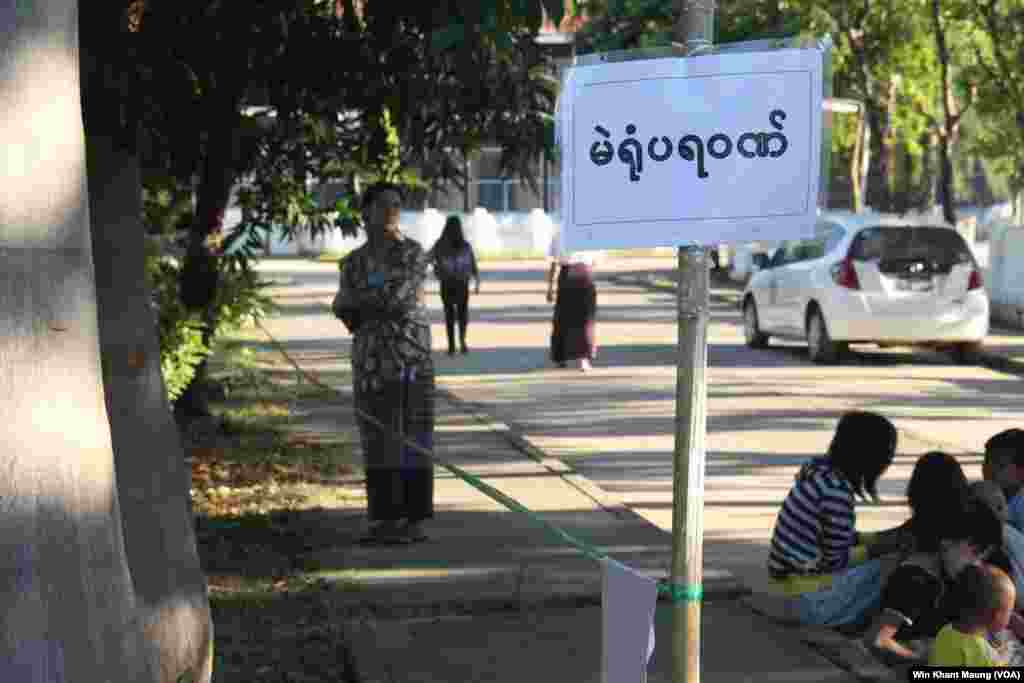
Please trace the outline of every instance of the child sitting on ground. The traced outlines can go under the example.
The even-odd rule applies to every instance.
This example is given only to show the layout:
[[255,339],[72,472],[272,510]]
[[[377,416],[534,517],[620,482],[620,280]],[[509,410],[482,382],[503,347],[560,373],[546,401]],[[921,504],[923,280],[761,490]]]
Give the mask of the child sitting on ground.
[[989,556],[989,562],[1004,570],[1012,579],[1017,589],[1017,611],[1024,610],[1024,534],[1008,523],[1007,501],[999,485],[992,481],[976,481],[971,483],[970,488],[972,495],[987,506],[1002,524],[1003,532],[1002,546]]
[[1001,488],[993,481],[976,481],[969,486],[974,497],[988,506],[1003,525],[1003,545],[988,556],[988,562],[1003,570],[1012,580],[1016,589],[1017,601],[1009,623],[1009,630],[990,634],[990,642],[1010,658],[1010,665],[1019,666],[1024,658],[1024,648],[1020,639],[1024,636],[1024,619],[1021,615],[1021,611],[1024,606],[1024,535],[1014,527],[1007,523],[1007,502]]
[[913,534],[913,549],[883,581],[878,609],[864,637],[864,644],[885,662],[897,666],[927,661],[927,650],[922,641],[934,639],[941,628],[955,617],[957,612],[949,602],[950,585],[964,565],[975,561],[992,546],[1000,544],[1002,539],[1001,526],[995,516],[971,497],[968,481],[959,462],[950,454],[934,451],[919,456],[907,485],[906,494],[911,513],[909,526]]
[[1010,578],[1001,570],[988,564],[971,564],[962,569],[954,583],[952,596],[958,607],[958,618],[940,630],[930,649],[928,660],[930,666],[952,667],[957,666],[987,667],[1006,666],[1006,660],[989,642],[989,634],[1006,631],[1016,598],[1016,590]]
[[909,535],[903,527],[876,534],[860,534],[855,529],[855,497],[877,499],[877,482],[890,465],[896,452],[898,434],[894,425],[883,416],[871,412],[853,411],[842,415],[826,456],[814,458],[802,466],[778,514],[772,536],[768,564],[773,592],[792,597],[831,587],[838,575],[865,561],[900,549]]

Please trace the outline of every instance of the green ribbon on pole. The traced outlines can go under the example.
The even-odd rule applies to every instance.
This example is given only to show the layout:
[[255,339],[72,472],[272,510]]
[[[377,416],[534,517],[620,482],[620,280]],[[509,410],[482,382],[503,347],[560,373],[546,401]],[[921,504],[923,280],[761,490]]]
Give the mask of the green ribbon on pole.
[[667,597],[669,601],[674,604],[690,602],[699,602],[703,600],[703,589],[701,584],[673,584],[665,582],[658,585],[658,595]]
[[[458,467],[439,458],[431,451],[412,441],[405,440],[405,445],[443,467],[460,479],[512,511],[519,512],[563,541],[575,548],[588,558],[598,562],[602,562],[611,558],[592,545],[573,536],[564,530],[548,522],[513,498]],[[657,594],[668,598],[671,603],[700,602],[703,598],[703,589],[701,584],[674,584],[667,582],[659,582],[657,586]],[[292,366],[312,383],[325,389],[334,390],[297,364],[278,341],[261,323],[256,322],[277,349]],[[380,429],[385,431],[386,427],[374,418],[356,409],[358,415]]]

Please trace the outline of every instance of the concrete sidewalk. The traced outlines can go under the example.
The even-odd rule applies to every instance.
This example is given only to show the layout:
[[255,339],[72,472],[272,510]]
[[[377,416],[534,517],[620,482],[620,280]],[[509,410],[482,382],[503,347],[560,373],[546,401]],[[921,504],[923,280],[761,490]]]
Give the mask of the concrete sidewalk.
[[[315,556],[321,578],[337,587],[365,681],[508,681],[533,678],[599,681],[601,567],[539,523],[539,518],[650,577],[665,577],[670,559],[671,535],[636,514],[557,459],[551,458],[514,430],[442,390],[438,403],[436,449],[444,458],[537,512],[537,520],[508,510],[444,469],[437,469],[436,518],[430,525],[431,541],[408,547],[363,547],[355,543],[364,521],[361,503],[326,515],[349,541]],[[734,598],[746,589],[735,577],[706,561],[702,634],[702,681],[834,681],[872,678],[863,669],[858,677],[828,662],[818,651],[852,671],[866,663],[851,644],[835,634],[788,629],[757,615]],[[311,405],[294,429],[324,440],[353,430],[347,350],[350,340],[326,309],[336,285],[336,271],[298,260],[274,263],[275,276],[292,281],[270,293],[288,304],[289,314],[266,321],[267,327],[300,366],[338,391],[333,405]],[[990,366],[1002,369],[1024,361],[1024,334],[993,329],[988,348]],[[657,617],[658,644],[649,680],[670,681],[671,608],[660,602]],[[604,277],[637,284],[672,276],[663,263],[630,265]],[[532,361],[518,358],[515,341],[502,366],[508,383],[520,380]],[[737,288],[715,283],[712,294],[721,304],[738,300]],[[524,384],[522,401],[540,400]],[[532,280],[517,283],[534,294]],[[537,306],[537,315],[548,316],[547,307]],[[509,328],[492,331],[507,336]]]
[[[508,510],[448,471],[438,468],[435,495],[436,517],[429,526],[430,541],[404,547],[364,547],[355,543],[364,521],[361,509],[337,510],[329,519],[351,541],[313,557],[319,578],[336,586],[335,594],[350,607],[347,625],[364,681],[600,681],[601,652],[601,567],[536,521],[543,520],[654,579],[668,575],[671,536],[621,505],[557,460],[547,458],[514,432],[442,391],[438,403],[436,449],[446,460],[509,495],[534,512],[536,519]],[[836,681],[857,680],[809,648],[797,631],[781,628],[734,600],[746,590],[732,575],[705,564],[702,621],[702,681]],[[328,314],[267,320],[267,328],[307,373],[326,378],[343,398],[350,395],[344,354],[311,349],[312,340],[339,336],[337,324]],[[352,413],[335,405],[309,410],[293,428],[311,437],[326,438],[353,429]],[[656,618],[657,644],[649,681],[671,681],[671,605],[660,602]],[[304,294],[288,289],[289,304],[302,303]],[[317,302],[324,292],[309,290],[309,303]]]

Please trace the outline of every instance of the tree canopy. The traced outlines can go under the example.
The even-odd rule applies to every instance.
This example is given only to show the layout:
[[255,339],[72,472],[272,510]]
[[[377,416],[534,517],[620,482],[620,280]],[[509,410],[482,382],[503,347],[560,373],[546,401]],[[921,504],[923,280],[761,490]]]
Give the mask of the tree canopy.
[[[1024,182],[1024,110],[1024,70],[1024,39],[1019,29],[1024,18],[1024,0],[749,0],[719,4],[716,19],[715,43],[803,35],[832,37],[833,96],[862,101],[871,144],[868,204],[879,210],[901,210],[948,196],[946,216],[950,218],[954,190],[965,190],[966,179],[952,177],[943,159],[970,153],[983,155],[991,167],[1020,187]],[[577,41],[581,52],[669,46],[678,3],[672,0],[596,0],[586,5],[590,20]],[[857,144],[859,130],[852,119],[834,119],[834,176],[855,173],[845,168],[860,151]]]

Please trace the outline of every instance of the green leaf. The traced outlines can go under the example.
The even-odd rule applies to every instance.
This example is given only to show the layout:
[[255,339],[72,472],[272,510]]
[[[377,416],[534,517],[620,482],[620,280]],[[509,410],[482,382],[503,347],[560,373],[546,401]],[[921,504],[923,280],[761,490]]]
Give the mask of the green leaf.
[[508,34],[504,32],[498,32],[495,36],[495,45],[498,50],[505,51],[511,50],[514,46],[514,43]]
[[465,28],[463,24],[459,23],[455,23],[434,31],[431,35],[431,48],[433,51],[440,52],[450,49],[464,42],[465,38]]
[[543,117],[544,135],[543,151],[547,160],[552,161],[556,158],[557,152],[557,146],[555,138],[555,122],[554,117],[546,115]]
[[541,3],[536,0],[510,0],[510,12],[516,17],[521,18],[532,33],[539,29],[542,20]]

